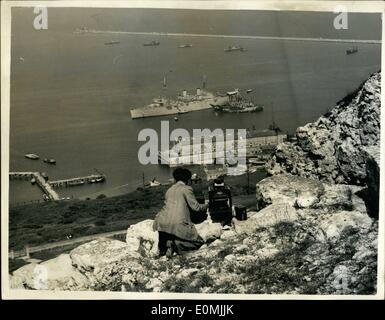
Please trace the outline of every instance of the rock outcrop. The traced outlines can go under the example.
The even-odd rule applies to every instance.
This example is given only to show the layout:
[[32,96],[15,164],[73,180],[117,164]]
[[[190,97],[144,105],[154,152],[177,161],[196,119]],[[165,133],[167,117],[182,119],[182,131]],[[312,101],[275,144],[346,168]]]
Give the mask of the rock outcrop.
[[269,166],[270,173],[274,174],[281,173],[289,173],[305,177],[310,177],[321,180],[340,184],[342,183],[358,185],[364,185],[367,177],[365,147],[379,147],[380,135],[380,106],[381,90],[380,86],[381,74],[377,73],[371,76],[359,89],[338,103],[336,107],[313,123],[308,124],[297,129],[296,136],[296,142],[289,142],[279,145]]

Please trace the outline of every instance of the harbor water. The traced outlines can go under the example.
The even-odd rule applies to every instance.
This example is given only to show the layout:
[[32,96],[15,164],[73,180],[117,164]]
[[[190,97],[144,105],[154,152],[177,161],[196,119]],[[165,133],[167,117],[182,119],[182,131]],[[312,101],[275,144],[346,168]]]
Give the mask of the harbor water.
[[[274,117],[276,123],[283,131],[291,133],[299,126],[314,120],[359,86],[370,74],[381,69],[381,44],[360,44],[357,54],[345,55],[349,44],[339,43],[269,40],[158,36],[114,34],[73,34],[74,29],[83,26],[107,30],[151,31],[223,33],[264,35],[263,23],[269,24],[266,18],[256,26],[244,27],[241,12],[232,20],[231,29],[221,15],[214,13],[212,19],[205,18],[200,26],[194,25],[189,27],[182,23],[168,10],[158,13],[140,11],[141,20],[133,13],[126,13],[133,19],[113,18],[113,14],[92,13],[70,14],[70,9],[49,12],[49,30],[38,31],[33,29],[33,9],[14,10],[12,30],[11,96],[10,125],[10,171],[45,171],[51,180],[85,176],[93,173],[95,168],[107,176],[107,182],[59,189],[60,196],[79,198],[95,197],[101,194],[111,196],[129,192],[141,185],[143,172],[146,183],[154,178],[162,182],[171,178],[171,168],[155,165],[144,166],[139,163],[137,153],[141,143],[137,141],[139,130],[146,128],[160,130],[160,120],[170,120],[170,128],[200,129],[231,128],[266,129]],[[238,88],[242,90],[253,89],[248,95],[254,102],[265,106],[264,111],[250,114],[216,114],[212,109],[179,115],[176,122],[172,116],[131,120],[129,110],[151,103],[152,98],[161,96],[174,97],[184,89],[192,92],[202,85],[202,75],[206,76],[206,90],[216,93]],[[352,29],[345,33],[329,30],[330,17],[319,14],[314,16],[319,28],[324,22],[327,35],[312,30],[303,31],[301,27],[283,33],[281,28],[269,29],[274,36],[321,36],[362,39],[380,37],[380,21],[377,32],[370,32],[365,28],[373,28],[373,16],[352,17]],[[37,186],[32,186],[26,181],[10,181],[10,204],[42,198]],[[280,27],[291,26],[296,22],[291,13],[287,19],[281,17]],[[248,50],[244,52],[223,52],[230,45],[240,45]],[[24,157],[27,152],[40,155],[40,160],[31,160]],[[43,158],[56,158],[56,166],[44,163]],[[157,47],[142,46],[153,40],[161,41]],[[182,43],[190,43],[193,47],[177,48]],[[104,45],[109,41],[120,41],[112,45]],[[162,86],[166,75],[167,87]],[[308,18],[301,22],[311,24]],[[358,20],[360,27],[353,27]],[[243,13],[248,17],[252,13]]]

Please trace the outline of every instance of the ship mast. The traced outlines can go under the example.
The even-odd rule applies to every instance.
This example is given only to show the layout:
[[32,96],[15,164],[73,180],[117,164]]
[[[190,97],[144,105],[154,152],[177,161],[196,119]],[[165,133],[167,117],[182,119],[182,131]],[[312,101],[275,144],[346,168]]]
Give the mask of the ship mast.
[[202,89],[205,89],[206,85],[206,79],[207,79],[206,75],[203,75],[202,78]]
[[274,106],[272,106],[272,122],[270,126],[270,130],[275,131],[278,136],[278,133],[281,132],[281,129],[277,126],[275,122],[274,111]]

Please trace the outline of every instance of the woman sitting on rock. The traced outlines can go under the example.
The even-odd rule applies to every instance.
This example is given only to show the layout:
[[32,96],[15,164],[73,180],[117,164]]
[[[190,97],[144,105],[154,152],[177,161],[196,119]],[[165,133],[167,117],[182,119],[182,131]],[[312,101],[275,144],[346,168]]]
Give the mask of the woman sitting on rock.
[[199,212],[207,209],[208,204],[199,204],[194,195],[192,188],[189,184],[191,181],[191,173],[188,169],[182,168],[178,168],[174,170],[173,175],[176,183],[167,190],[165,197],[165,204],[161,211],[156,215],[153,228],[159,232],[159,251],[161,256],[166,255],[170,257],[175,253],[180,254],[185,251],[194,250],[198,249],[203,243],[203,242],[190,218],[190,212],[193,211]]

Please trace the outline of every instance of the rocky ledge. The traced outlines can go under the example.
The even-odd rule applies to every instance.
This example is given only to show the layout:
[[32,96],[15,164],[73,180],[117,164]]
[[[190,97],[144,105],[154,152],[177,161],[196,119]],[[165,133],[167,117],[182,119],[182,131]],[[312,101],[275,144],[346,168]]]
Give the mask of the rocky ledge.
[[157,233],[152,230],[152,220],[146,220],[128,228],[126,242],[103,238],[81,245],[69,253],[41,263],[31,263],[15,271],[9,276],[12,289],[83,290],[159,292],[240,293],[271,294],[376,294],[377,272],[377,239],[378,221],[367,212],[375,210],[379,192],[379,95],[380,73],[373,75],[357,92],[340,102],[336,108],[315,122],[298,129],[296,142],[280,144],[271,164],[271,176],[259,182],[256,187],[256,198],[258,211],[249,211],[247,221],[234,220],[231,230],[223,230],[219,225],[208,220],[197,226],[198,231],[206,242],[199,250],[169,259],[165,257],[157,258]]
[[296,143],[289,142],[282,144],[278,147],[272,160],[269,165],[270,173],[275,174],[284,172],[307,177],[313,177],[328,182],[364,185],[366,181],[366,155],[365,148],[374,146],[379,149],[380,135],[380,106],[381,90],[380,86],[381,74],[376,72],[354,92],[342,100],[329,112],[314,122],[298,128],[296,134]]

